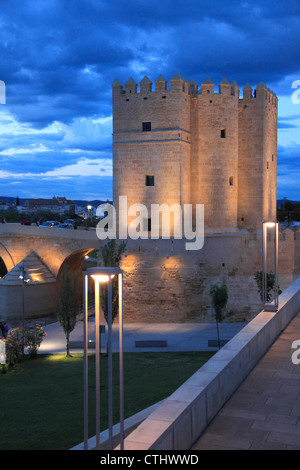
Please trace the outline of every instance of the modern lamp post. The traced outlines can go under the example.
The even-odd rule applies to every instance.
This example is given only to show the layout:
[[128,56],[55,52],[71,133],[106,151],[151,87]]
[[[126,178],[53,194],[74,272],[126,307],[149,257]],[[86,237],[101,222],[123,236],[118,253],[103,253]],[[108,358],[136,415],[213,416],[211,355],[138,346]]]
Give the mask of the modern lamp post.
[[[27,273],[24,267],[25,266],[22,266],[19,268],[21,272],[19,277],[22,281],[22,324],[23,330],[24,332],[25,324],[25,288],[26,284],[31,280],[27,277]],[[24,335],[23,337],[23,355],[24,353]]]
[[112,383],[112,279],[118,275],[119,335],[119,372],[120,394],[120,449],[124,450],[124,388],[123,384],[124,380],[123,367],[123,319],[122,296],[122,272],[120,268],[116,267],[97,267],[87,269],[84,275],[84,373],[84,449],[88,451],[88,342],[88,296],[89,278],[93,278],[95,282],[95,338],[96,360],[96,368],[95,372],[96,376],[96,450],[100,449],[100,293],[100,285],[104,283],[108,284],[108,393],[109,449],[112,450],[113,446],[113,437],[112,430],[113,424]]
[[[262,249],[262,286],[263,302],[263,306],[265,311],[278,311],[278,222],[274,221],[264,221],[263,224]],[[268,230],[272,230],[274,234],[274,303],[269,303],[267,299],[267,263],[268,241]]]
[[92,207],[93,206],[89,205],[87,207],[87,217],[90,218],[91,218],[91,215]]

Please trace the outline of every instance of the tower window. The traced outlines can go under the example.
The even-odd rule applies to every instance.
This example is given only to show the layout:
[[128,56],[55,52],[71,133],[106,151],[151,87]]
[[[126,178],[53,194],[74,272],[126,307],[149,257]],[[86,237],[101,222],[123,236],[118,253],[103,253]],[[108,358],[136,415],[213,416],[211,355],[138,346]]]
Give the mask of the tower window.
[[233,186],[233,176],[230,176],[229,179],[229,185],[232,186]]
[[148,186],[154,186],[154,175],[146,175],[145,180],[145,185]]
[[147,131],[151,131],[151,122],[143,122],[142,125],[142,129],[144,132]]
[[267,169],[269,169],[269,162],[267,160]]
[[147,218],[149,219],[144,219],[144,231],[152,232],[151,231],[151,218]]
[[222,138],[226,138],[226,130],[225,129],[221,129],[220,136]]

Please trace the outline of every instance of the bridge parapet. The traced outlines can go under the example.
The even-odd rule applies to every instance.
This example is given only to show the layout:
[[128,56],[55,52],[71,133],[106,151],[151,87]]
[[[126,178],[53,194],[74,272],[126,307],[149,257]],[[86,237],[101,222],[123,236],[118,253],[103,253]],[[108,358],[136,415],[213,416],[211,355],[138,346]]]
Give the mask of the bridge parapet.
[[212,420],[277,338],[299,311],[300,307],[300,277],[279,296],[279,308],[277,312],[261,312],[244,328],[178,389],[169,397],[141,424],[125,439],[124,450],[186,450],[191,448]]
[[97,241],[96,229],[91,227],[78,228],[77,230],[73,230],[57,228],[52,228],[35,226],[31,226],[23,225],[16,223],[7,223],[5,224],[0,224],[0,237],[9,235],[29,237],[30,236],[57,238],[81,240],[86,240]]

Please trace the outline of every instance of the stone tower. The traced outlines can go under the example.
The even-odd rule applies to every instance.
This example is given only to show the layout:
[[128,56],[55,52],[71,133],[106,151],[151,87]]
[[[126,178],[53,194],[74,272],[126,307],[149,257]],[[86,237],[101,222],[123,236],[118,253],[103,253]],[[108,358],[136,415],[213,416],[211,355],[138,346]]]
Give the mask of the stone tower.
[[[119,196],[128,196],[128,206],[141,202],[150,210],[151,204],[180,204],[182,208],[184,204],[204,204],[205,220],[205,232],[224,232],[237,230],[241,228],[254,229],[261,227],[263,220],[276,218],[277,111],[277,97],[261,82],[253,93],[248,83],[243,90],[243,98],[239,99],[239,90],[236,82],[230,83],[224,78],[219,85],[219,90],[215,94],[215,85],[209,78],[204,81],[200,89],[195,81],[188,81],[177,73],[171,78],[169,88],[166,80],[161,74],[155,81],[155,89],[147,76],[140,83],[139,93],[137,83],[131,78],[126,82],[125,89],[117,78],[113,83],[113,196],[114,206],[118,210]],[[147,219],[144,226],[151,230],[151,221]]]

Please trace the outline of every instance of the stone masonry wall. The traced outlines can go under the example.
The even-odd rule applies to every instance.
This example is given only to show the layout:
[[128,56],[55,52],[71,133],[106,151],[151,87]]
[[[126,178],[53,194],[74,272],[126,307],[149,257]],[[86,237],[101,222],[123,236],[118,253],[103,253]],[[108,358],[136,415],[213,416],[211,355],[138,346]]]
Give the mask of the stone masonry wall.
[[[229,294],[227,310],[232,312],[231,321],[241,321],[252,319],[261,309],[261,302],[253,276],[256,270],[261,270],[262,240],[260,231],[250,232],[243,230],[235,234],[221,235],[206,235],[203,249],[198,251],[185,251],[184,240],[144,240],[128,241],[126,256],[122,261],[121,267],[124,272],[124,288],[123,292],[124,310],[124,321],[129,322],[190,322],[213,321],[213,313],[211,308],[209,291],[212,284],[222,281],[226,282]],[[295,258],[296,246],[299,254],[299,233],[288,229],[280,233],[279,248],[279,284],[282,291],[300,275],[299,255]],[[273,270],[273,252],[271,248],[268,258],[268,271]]]

